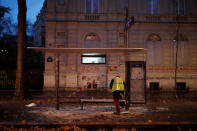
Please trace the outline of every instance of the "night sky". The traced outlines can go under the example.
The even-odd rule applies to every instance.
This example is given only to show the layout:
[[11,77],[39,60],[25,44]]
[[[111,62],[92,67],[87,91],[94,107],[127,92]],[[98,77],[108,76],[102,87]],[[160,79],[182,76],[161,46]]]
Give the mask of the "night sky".
[[[44,0],[26,0],[27,4],[27,20],[32,21],[30,22],[34,23],[36,19],[36,17],[40,11],[40,10],[42,7]],[[7,7],[11,9],[10,14],[7,14],[12,18],[13,22],[13,23],[17,23],[17,15],[18,11],[17,0],[0,0],[0,5],[6,6]]]

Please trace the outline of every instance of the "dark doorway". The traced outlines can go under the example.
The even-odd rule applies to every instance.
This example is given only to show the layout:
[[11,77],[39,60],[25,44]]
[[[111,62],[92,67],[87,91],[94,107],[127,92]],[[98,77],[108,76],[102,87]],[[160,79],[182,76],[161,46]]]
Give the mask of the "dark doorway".
[[146,95],[145,91],[146,87],[146,63],[143,61],[127,61],[126,64],[126,82],[128,89],[128,94],[130,103],[146,103]]

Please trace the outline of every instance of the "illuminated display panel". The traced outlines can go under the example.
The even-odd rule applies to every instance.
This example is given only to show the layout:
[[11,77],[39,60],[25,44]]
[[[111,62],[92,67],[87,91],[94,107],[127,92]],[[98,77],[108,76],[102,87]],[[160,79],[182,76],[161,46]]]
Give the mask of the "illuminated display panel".
[[106,64],[106,55],[105,54],[95,53],[84,53],[83,55],[82,53],[81,59],[81,63],[84,64]]

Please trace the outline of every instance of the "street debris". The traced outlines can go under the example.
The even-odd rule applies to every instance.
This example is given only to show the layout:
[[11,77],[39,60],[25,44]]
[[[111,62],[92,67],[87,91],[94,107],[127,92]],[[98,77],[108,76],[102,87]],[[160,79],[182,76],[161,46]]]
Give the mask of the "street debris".
[[145,115],[146,114],[150,111],[153,112],[162,112],[168,110],[168,108],[162,107],[157,107],[151,110],[146,107],[143,106],[131,107],[130,108],[128,111],[123,108],[121,108],[121,115],[117,116],[114,115],[115,107],[112,105],[86,105],[86,107],[84,107],[84,110],[81,110],[80,106],[65,107],[60,109],[61,110],[57,110],[53,107],[35,107],[30,109],[32,110],[29,110],[30,113],[37,114],[41,115],[49,119],[56,120],[67,121],[80,120],[92,118],[97,120],[108,119],[106,120],[119,119],[127,119]]
[[[115,123],[138,123],[153,124],[159,122],[167,122],[171,123],[178,122],[196,122],[197,115],[196,112],[197,106],[196,102],[174,103],[163,104],[159,103],[135,104],[130,105],[129,111],[124,109],[126,108],[121,107],[120,115],[114,115],[115,108],[114,104],[95,104],[89,103],[85,106],[83,110],[81,110],[81,103],[62,103],[59,110],[56,110],[55,101],[50,99],[49,101],[48,99],[43,101],[41,100],[37,101],[13,102],[2,102],[0,105],[0,118],[1,124],[16,124],[25,125],[25,126],[29,124],[36,125],[37,127],[33,126],[30,128],[33,130],[38,130],[34,128],[37,128],[47,130],[48,127],[40,126],[36,124],[41,125],[49,124],[53,123],[59,125],[55,127],[50,127],[56,130],[72,130],[77,129],[77,127],[72,127],[82,125],[87,123],[91,124],[99,124],[97,123],[105,124],[110,123],[108,124]],[[0,130],[6,130],[11,129],[16,127],[8,127],[0,126]],[[132,131],[136,131],[134,127]],[[70,126],[66,127],[66,125],[72,125]],[[78,127],[83,128],[82,126]]]
[[34,103],[30,103],[30,104],[24,106],[28,107],[32,107],[37,105]]
[[152,123],[152,120],[148,120],[148,123]]
[[167,109],[169,108],[162,107],[156,107],[156,110],[163,111],[169,110]]

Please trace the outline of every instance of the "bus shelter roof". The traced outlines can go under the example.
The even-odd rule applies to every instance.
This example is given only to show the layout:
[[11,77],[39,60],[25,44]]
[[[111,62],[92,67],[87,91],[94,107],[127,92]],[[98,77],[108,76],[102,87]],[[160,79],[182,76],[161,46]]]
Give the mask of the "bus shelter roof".
[[35,50],[43,52],[52,53],[64,54],[65,53],[135,53],[146,54],[146,49],[142,48],[52,48],[36,47],[28,47],[28,49]]

